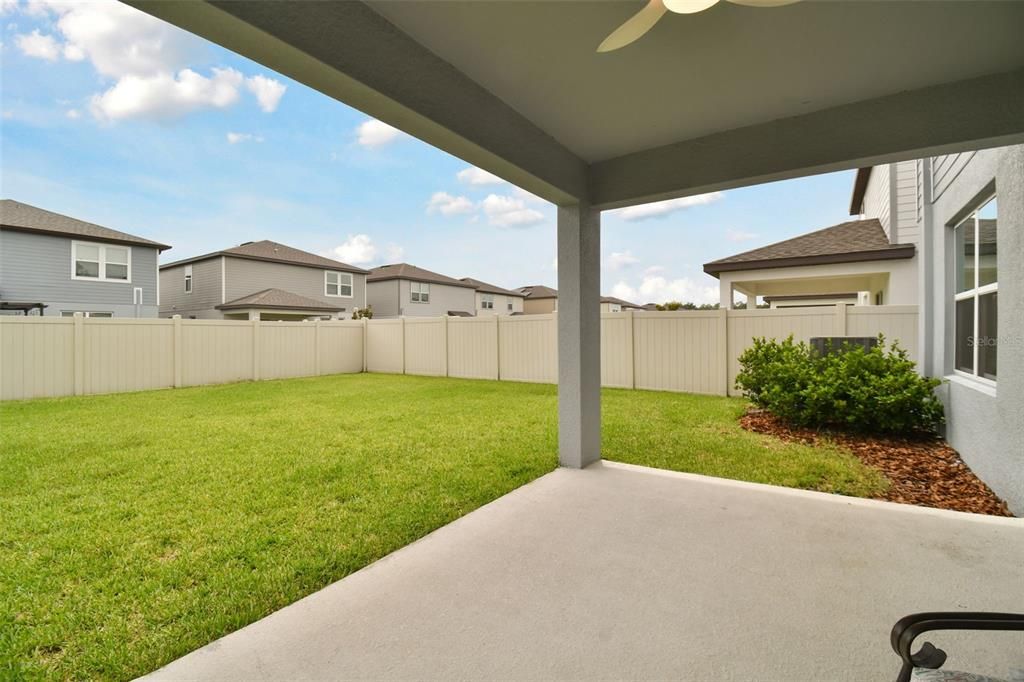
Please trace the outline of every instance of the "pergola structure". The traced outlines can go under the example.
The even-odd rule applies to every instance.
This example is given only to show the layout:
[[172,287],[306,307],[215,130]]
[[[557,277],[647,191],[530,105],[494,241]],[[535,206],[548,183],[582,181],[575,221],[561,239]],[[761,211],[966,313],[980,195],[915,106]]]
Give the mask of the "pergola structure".
[[132,5],[250,58],[516,184],[558,205],[559,373],[559,444],[561,464],[579,468],[600,458],[600,220],[601,210],[819,173],[965,150],[1024,142],[1024,2],[806,2],[766,10],[721,3],[696,15],[666,15],[645,37],[618,51],[598,55],[596,45],[641,6],[638,2],[425,1],[421,2],[349,1],[327,2],[129,0]]

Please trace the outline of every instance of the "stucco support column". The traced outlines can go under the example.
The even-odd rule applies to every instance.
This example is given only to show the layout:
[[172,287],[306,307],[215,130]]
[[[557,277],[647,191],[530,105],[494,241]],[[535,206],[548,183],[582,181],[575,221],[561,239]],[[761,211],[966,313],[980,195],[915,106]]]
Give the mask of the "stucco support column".
[[600,212],[582,204],[558,207],[558,372],[559,458],[561,466],[581,468],[600,459],[601,412],[600,407]]
[[720,279],[720,309],[732,309],[734,306],[734,296],[731,282],[725,279]]

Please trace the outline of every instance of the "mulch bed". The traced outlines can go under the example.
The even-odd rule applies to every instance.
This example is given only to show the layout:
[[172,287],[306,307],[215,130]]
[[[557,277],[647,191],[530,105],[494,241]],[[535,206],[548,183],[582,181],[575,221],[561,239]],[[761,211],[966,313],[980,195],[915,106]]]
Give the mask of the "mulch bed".
[[882,472],[891,482],[889,489],[875,498],[894,502],[998,516],[1012,516],[1005,503],[993,493],[986,484],[976,477],[955,451],[940,437],[926,437],[914,439],[872,436],[837,432],[825,432],[788,425],[766,411],[751,409],[740,419],[741,427],[754,432],[771,435],[786,441],[815,445],[825,443],[832,443],[848,450],[866,465]]

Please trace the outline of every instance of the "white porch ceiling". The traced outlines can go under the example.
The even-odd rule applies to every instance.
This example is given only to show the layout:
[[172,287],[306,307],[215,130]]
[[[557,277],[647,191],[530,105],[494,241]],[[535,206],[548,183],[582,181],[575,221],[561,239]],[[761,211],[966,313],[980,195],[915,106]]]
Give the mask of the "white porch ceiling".
[[420,0],[319,1],[243,0],[126,0],[135,6],[251,58],[559,204],[585,203],[607,208],[924,155],[1024,142],[1024,2],[897,0],[886,2],[809,1],[781,8],[755,9],[723,3],[696,15],[668,15],[639,42],[612,53],[596,54],[595,45],[641,5],[634,1]]

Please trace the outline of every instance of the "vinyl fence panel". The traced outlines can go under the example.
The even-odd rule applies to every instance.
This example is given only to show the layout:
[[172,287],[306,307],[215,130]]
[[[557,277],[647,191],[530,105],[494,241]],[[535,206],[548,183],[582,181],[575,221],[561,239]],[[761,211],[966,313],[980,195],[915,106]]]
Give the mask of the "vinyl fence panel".
[[502,380],[544,383],[557,383],[558,372],[556,318],[554,314],[536,314],[538,315],[499,316],[499,375]]
[[498,346],[499,340],[499,316],[493,315],[486,317],[460,318],[456,317],[448,320],[448,375],[453,377],[477,379],[490,379],[495,380],[499,378]]

